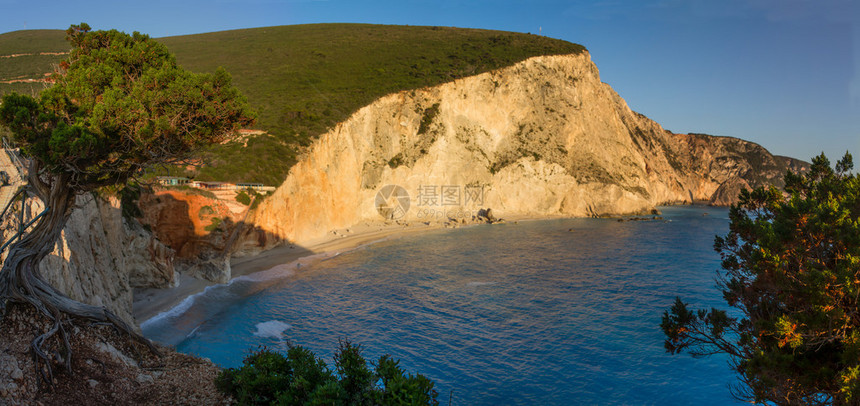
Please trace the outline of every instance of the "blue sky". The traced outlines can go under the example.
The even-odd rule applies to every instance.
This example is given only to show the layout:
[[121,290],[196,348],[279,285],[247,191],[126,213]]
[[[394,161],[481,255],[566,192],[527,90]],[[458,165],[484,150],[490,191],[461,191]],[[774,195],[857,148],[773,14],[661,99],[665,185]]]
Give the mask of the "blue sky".
[[0,32],[41,28],[64,29],[74,23],[87,22],[94,28],[144,32],[156,37],[265,26],[325,22],[349,22],[470,27],[537,33],[582,44],[589,49],[605,80],[635,109],[675,132],[698,132],[739,137],[760,143],[774,153],[806,159],[823,151],[835,162],[847,150],[856,156],[860,167],[860,0],[611,0],[557,1],[415,0],[379,1],[306,0],[72,1],[0,0]]

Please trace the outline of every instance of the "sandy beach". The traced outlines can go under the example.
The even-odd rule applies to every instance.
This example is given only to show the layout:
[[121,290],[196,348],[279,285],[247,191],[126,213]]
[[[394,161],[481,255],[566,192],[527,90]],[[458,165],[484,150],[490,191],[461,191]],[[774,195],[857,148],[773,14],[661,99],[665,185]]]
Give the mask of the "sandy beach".
[[[400,223],[373,223],[367,222],[346,229],[330,231],[325,237],[308,241],[303,244],[285,244],[260,253],[231,259],[231,277],[234,279],[241,276],[267,270],[279,265],[298,261],[305,267],[325,258],[327,254],[336,255],[368,244],[421,232],[444,228],[444,224],[416,222]],[[215,285],[215,283],[179,274],[179,285],[173,288],[159,289],[150,288],[134,290],[133,315],[139,324],[175,307],[188,297],[204,291],[206,287]]]

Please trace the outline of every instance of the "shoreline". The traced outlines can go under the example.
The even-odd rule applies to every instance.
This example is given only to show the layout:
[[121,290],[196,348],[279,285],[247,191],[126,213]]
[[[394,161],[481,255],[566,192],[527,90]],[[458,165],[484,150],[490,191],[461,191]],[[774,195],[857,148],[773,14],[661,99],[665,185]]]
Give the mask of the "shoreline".
[[[331,256],[350,251],[379,242],[422,232],[447,228],[442,223],[435,223],[408,222],[387,224],[367,223],[341,230],[335,230],[323,237],[308,241],[303,245],[291,243],[283,244],[255,254],[230,259],[231,277],[229,283],[240,277],[271,269],[277,266],[297,262],[303,267],[314,264]],[[134,289],[133,296],[132,313],[138,325],[142,325],[149,320],[171,311],[189,298],[203,292],[207,287],[219,285],[218,283],[197,279],[177,272],[179,282],[178,286],[170,288],[152,288]]]
[[[387,222],[383,223],[366,221],[348,228],[330,231],[326,236],[307,241],[302,245],[294,243],[286,243],[255,254],[230,259],[231,277],[227,284],[240,277],[269,270],[279,265],[298,263],[302,267],[309,266],[335,255],[347,252],[379,242],[428,231],[450,228],[461,228],[484,224],[490,224],[478,222],[459,223],[453,227],[440,222]],[[220,284],[176,273],[180,285],[170,288],[155,288],[133,289],[132,315],[139,326],[161,315],[169,313],[191,297],[204,292],[206,288]],[[499,224],[515,224],[522,221],[556,220],[572,217],[560,215],[513,215],[503,218],[504,222]]]

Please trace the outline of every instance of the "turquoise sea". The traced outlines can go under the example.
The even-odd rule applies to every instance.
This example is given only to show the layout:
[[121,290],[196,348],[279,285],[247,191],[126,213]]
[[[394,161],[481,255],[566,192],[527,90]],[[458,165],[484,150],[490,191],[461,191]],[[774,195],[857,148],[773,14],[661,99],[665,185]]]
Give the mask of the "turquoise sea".
[[734,405],[728,386],[736,381],[724,357],[693,359],[688,355],[671,356],[664,351],[659,319],[677,295],[695,306],[725,306],[713,282],[721,261],[713,248],[714,237],[728,232],[728,210],[720,207],[662,207],[664,220],[619,222],[613,219],[576,219],[533,221],[433,231],[378,243],[329,258],[309,267],[284,266],[207,290],[168,314],[143,323],[145,336],[177,347],[180,351],[204,356],[225,367],[238,366],[249,350],[262,345],[278,349],[289,343],[306,346],[329,362],[340,337],[363,345],[368,360],[388,352],[410,372],[423,373],[436,383],[440,404],[467,405],[556,405],[587,404],[648,405]]

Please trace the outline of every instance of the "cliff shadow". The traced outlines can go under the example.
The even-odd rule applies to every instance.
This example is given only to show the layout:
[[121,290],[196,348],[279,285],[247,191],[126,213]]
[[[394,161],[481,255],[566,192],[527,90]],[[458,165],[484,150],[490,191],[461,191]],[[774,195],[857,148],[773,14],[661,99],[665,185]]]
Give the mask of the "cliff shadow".
[[172,190],[168,189],[142,195],[138,203],[141,210],[139,221],[147,226],[157,239],[174,250],[176,254],[175,260],[177,271],[197,278],[220,283],[228,282],[231,278],[265,270],[277,265],[291,262],[299,258],[315,254],[312,250],[289,242],[247,221],[253,210],[250,206],[240,212],[234,203],[204,192],[187,190]]

